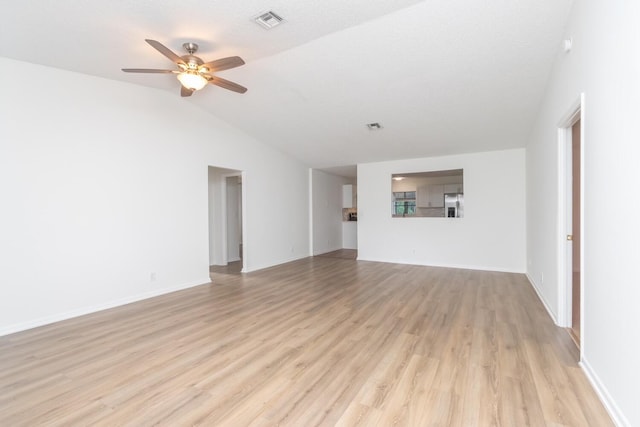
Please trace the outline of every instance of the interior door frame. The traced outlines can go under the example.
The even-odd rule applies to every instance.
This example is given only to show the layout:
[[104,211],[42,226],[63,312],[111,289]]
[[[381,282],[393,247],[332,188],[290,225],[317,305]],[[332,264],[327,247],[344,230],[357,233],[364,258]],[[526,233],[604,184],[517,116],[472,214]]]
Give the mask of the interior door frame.
[[241,219],[240,223],[242,231],[242,252],[241,254],[242,268],[241,272],[246,272],[246,259],[247,255],[246,232],[246,219],[245,215],[246,209],[246,198],[244,185],[246,178],[245,171],[239,171],[231,173],[223,174],[221,176],[223,184],[221,194],[221,199],[222,207],[221,211],[222,231],[221,239],[223,259],[225,263],[229,263],[228,250],[228,234],[227,211],[227,178],[232,177],[240,177],[243,186],[240,193],[241,215]]
[[572,127],[579,119],[581,136],[580,169],[580,266],[581,275],[580,286],[580,328],[581,334],[580,359],[582,359],[584,344],[584,291],[585,287],[584,260],[585,237],[584,232],[584,197],[585,191],[584,180],[585,128],[585,94],[581,93],[578,99],[574,101],[558,124],[558,219],[557,223],[558,271],[558,326],[567,327],[572,327],[572,242],[568,243],[567,236],[572,231],[572,160],[571,156],[572,144]]

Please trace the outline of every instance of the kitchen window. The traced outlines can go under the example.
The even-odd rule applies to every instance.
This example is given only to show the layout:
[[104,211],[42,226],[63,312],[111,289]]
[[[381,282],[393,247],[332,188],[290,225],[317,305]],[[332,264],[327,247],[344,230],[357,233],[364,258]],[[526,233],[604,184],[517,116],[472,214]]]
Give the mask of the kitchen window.
[[407,192],[393,192],[393,201],[392,212],[393,216],[411,216],[415,215],[416,207],[416,191],[409,191]]

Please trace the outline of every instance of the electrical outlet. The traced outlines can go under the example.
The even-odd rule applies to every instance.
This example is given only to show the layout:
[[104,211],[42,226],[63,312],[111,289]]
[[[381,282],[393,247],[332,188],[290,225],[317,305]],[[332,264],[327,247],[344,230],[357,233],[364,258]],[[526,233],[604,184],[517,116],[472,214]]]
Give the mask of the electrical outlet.
[[542,285],[544,282],[544,274],[542,271],[540,274],[540,279]]
[[150,280],[151,282],[155,282],[157,280],[157,276],[156,272],[151,272],[150,275]]

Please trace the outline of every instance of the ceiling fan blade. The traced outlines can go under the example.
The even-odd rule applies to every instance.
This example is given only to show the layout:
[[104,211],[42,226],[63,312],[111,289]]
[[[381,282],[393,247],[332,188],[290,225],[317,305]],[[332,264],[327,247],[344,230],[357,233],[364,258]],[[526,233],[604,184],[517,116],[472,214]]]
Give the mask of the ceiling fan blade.
[[200,66],[200,69],[207,68],[208,72],[212,72],[225,70],[237,67],[245,64],[244,60],[236,55],[232,57],[228,57],[208,62]]
[[132,73],[177,73],[180,71],[172,70],[150,69],[129,68],[123,68],[122,71]]
[[248,89],[238,84],[222,78],[215,76],[207,76],[207,79],[210,83],[229,90],[239,93],[245,93]]
[[149,39],[145,39],[145,41],[173,62],[177,64],[185,65],[184,60],[179,56],[163,45],[159,42],[154,40]]
[[192,95],[195,91],[191,89],[185,88],[185,87],[181,85],[181,91],[180,93],[182,97],[188,97]]

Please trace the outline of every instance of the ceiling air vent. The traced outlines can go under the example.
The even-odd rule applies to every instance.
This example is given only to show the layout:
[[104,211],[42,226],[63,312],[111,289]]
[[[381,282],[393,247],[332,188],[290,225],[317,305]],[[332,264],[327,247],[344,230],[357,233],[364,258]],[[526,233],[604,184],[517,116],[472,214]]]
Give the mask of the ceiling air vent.
[[368,129],[373,131],[376,130],[380,130],[382,129],[382,125],[380,123],[376,122],[374,123],[370,123],[366,125]]
[[283,22],[283,18],[278,15],[272,11],[268,11],[256,17],[255,20],[256,22],[266,29],[270,29],[275,27]]

